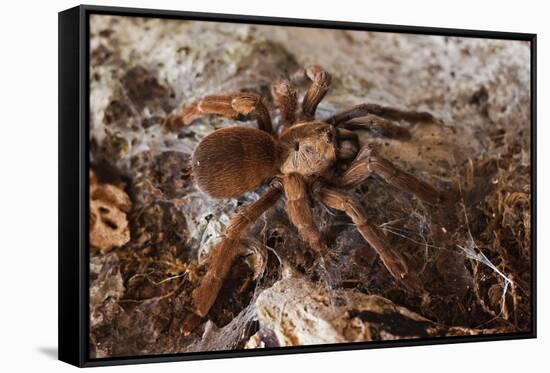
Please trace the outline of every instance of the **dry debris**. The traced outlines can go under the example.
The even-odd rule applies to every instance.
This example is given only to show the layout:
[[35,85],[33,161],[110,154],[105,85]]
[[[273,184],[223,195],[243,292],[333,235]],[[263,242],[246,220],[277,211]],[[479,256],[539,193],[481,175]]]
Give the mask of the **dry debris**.
[[102,254],[106,254],[114,248],[119,247],[127,243],[130,239],[130,233],[128,224],[127,215],[131,208],[131,202],[128,196],[121,187],[109,184],[99,183],[94,172],[90,170],[90,229],[90,242],[92,246],[100,250]]

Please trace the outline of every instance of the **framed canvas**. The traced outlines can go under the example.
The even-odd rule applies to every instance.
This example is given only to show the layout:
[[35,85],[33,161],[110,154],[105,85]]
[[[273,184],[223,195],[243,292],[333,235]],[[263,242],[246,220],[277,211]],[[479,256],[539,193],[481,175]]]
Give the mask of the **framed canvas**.
[[78,366],[91,366],[529,338],[536,337],[536,264],[535,225],[536,35],[532,34],[197,13],[93,6],[80,6],[59,13],[59,359]]

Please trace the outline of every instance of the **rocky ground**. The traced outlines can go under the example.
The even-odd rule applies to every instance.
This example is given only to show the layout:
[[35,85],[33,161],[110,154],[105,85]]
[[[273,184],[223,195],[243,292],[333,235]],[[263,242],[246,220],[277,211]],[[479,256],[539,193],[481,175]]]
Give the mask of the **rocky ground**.
[[[530,290],[530,45],[517,41],[209,23],[102,16],[91,17],[91,174],[90,341],[91,357],[103,357],[312,344],[529,331],[531,325]],[[317,111],[321,119],[336,111],[365,102],[429,111],[443,122],[435,124],[401,125],[409,128],[413,136],[406,140],[390,140],[362,131],[360,141],[374,143],[385,157],[443,190],[457,194],[456,202],[448,206],[430,206],[373,178],[354,191],[371,216],[418,274],[428,293],[421,297],[408,293],[396,283],[347,218],[316,206],[316,215],[334,254],[319,274],[316,256],[303,244],[285,214],[282,200],[255,224],[243,242],[241,254],[209,315],[209,319],[188,336],[181,335],[181,324],[190,308],[190,291],[196,286],[205,257],[230,217],[241,205],[256,199],[262,190],[231,200],[213,200],[195,188],[190,176],[189,158],[199,140],[216,129],[233,125],[254,126],[254,122],[239,122],[209,116],[180,131],[170,132],[162,125],[170,113],[206,94],[248,89],[262,94],[275,119],[269,84],[307,64],[320,64],[333,75],[332,87]]]

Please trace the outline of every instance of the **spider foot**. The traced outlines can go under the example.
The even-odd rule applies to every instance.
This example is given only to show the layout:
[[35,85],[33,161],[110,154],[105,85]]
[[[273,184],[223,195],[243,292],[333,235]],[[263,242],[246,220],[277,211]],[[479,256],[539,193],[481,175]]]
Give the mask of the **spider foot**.
[[422,283],[416,273],[412,272],[409,272],[404,275],[400,276],[402,277],[399,282],[406,290],[415,295],[421,295],[425,293],[425,290]]
[[194,313],[190,313],[190,314],[186,316],[184,320],[181,328],[181,332],[183,336],[187,336],[190,335],[193,330],[199,325],[202,320],[202,317]]

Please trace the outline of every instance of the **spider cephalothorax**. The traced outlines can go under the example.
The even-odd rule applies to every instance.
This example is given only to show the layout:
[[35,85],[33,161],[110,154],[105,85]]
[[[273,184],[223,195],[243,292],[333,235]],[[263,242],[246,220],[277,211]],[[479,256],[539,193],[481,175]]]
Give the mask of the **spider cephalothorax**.
[[186,319],[182,330],[187,334],[208,313],[238,252],[241,238],[249,225],[255,221],[282,196],[286,198],[285,207],[290,219],[306,243],[316,252],[325,253],[328,249],[314,221],[310,204],[311,196],[329,208],[346,213],[369,244],[379,255],[384,265],[397,281],[413,292],[421,292],[422,286],[417,276],[408,266],[400,252],[388,244],[384,235],[377,226],[371,223],[361,203],[344,190],[355,187],[372,175],[376,175],[391,185],[413,194],[426,202],[435,204],[443,201],[443,195],[430,185],[399,169],[389,161],[379,156],[370,144],[361,145],[352,129],[367,129],[387,137],[406,138],[409,134],[406,129],[395,124],[393,120],[403,120],[414,123],[435,121],[430,113],[401,110],[372,104],[363,104],[341,112],[321,121],[315,119],[316,108],[327,92],[331,81],[330,75],[318,66],[312,66],[302,71],[301,75],[310,79],[311,83],[298,110],[296,90],[290,80],[279,80],[272,85],[272,96],[280,114],[278,134],[273,131],[270,115],[260,96],[253,93],[240,93],[229,95],[206,96],[168,119],[167,126],[172,129],[187,125],[201,115],[216,114],[236,119],[252,118],[257,120],[259,128],[232,127],[216,130],[201,141],[194,152],[192,162],[193,176],[199,188],[213,197],[220,198],[238,197],[246,192],[255,190],[264,183],[270,182],[267,191],[255,202],[240,209],[229,222],[222,238],[209,254],[207,271],[192,295],[194,313]]

